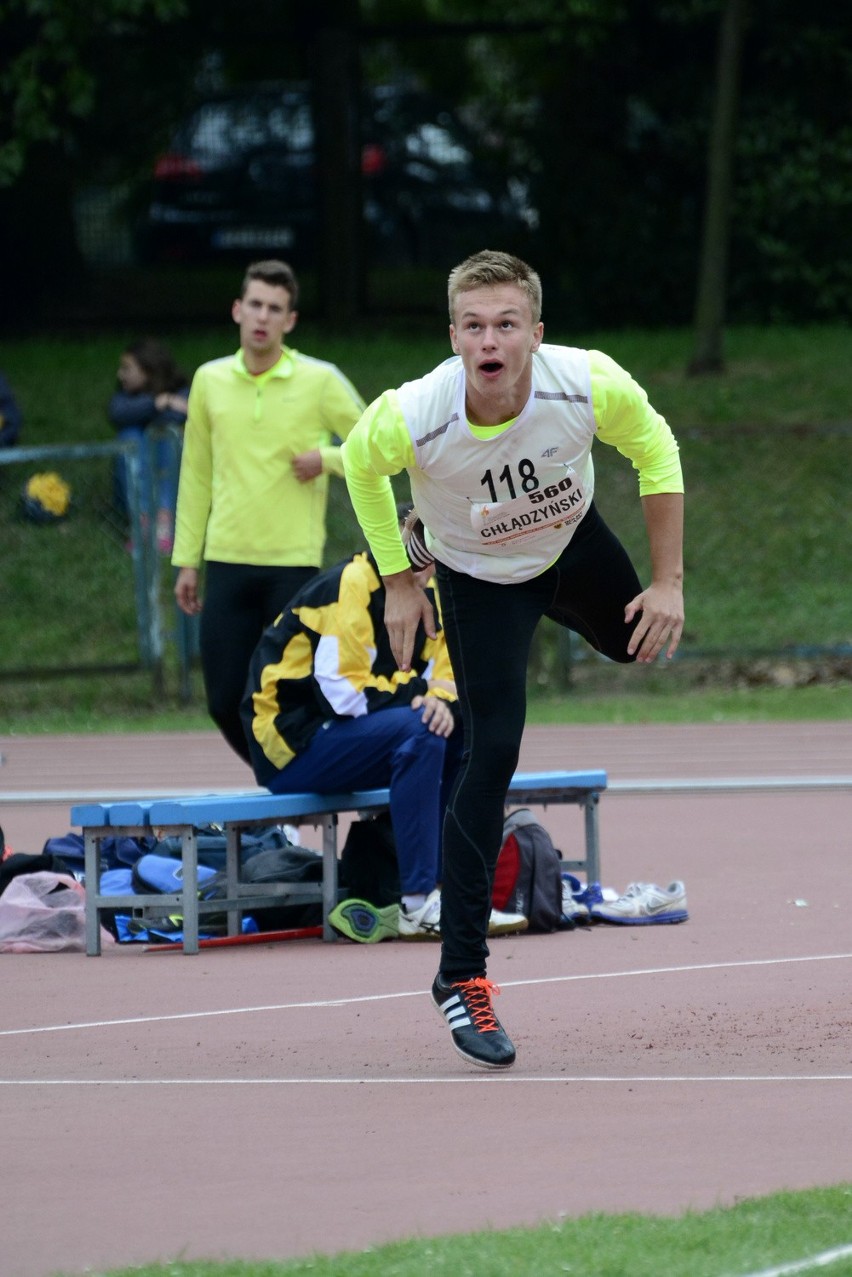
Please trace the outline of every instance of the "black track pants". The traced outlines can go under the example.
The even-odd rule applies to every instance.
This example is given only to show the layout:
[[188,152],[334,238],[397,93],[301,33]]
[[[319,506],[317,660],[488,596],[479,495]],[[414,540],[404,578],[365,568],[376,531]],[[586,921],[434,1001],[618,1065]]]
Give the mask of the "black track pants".
[[282,612],[298,589],[315,575],[318,569],[311,567],[275,567],[209,562],[206,566],[200,629],[200,655],[209,712],[225,738],[238,755],[249,763],[249,752],[240,716],[240,704],[245,691],[251,658],[264,629]]
[[625,650],[635,623],[625,624],[624,608],[642,589],[629,556],[592,505],[557,563],[528,582],[496,584],[476,579],[438,564],[437,574],[444,626],[464,720],[465,748],[456,786],[447,810],[443,835],[442,942],[441,973],[449,980],[465,979],[484,974],[488,952],[486,939],[494,868],[501,844],[506,790],[517,766],[525,719],[527,667],[532,637],[542,615],[574,631],[611,659],[626,663],[634,660]]

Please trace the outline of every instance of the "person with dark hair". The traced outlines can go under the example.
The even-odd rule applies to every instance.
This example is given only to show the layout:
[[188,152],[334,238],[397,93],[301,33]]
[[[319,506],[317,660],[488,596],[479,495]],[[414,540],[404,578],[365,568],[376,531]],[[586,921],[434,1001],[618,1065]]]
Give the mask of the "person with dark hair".
[[[330,914],[331,924],[349,939],[369,943],[397,936],[406,940],[441,939],[441,830],[445,808],[462,752],[462,727],[455,711],[456,691],[441,629],[430,638],[421,625],[414,639],[412,664],[405,673],[396,667],[384,625],[385,592],[372,555],[362,551],[316,576],[296,594],[276,621],[267,628],[253,656],[242,713],[256,781],[276,793],[329,793],[388,788],[401,891],[400,903],[383,906],[361,899],[342,901]],[[431,581],[434,565],[428,557],[414,514],[403,527],[417,581],[434,603]],[[490,911],[489,935],[526,929],[526,918]]]
[[[198,368],[192,383],[179,482],[173,563],[178,569],[174,592],[179,606],[188,616],[200,613],[200,653],[209,712],[228,743],[248,763],[249,753],[239,714],[252,654],[265,627],[281,612],[298,589],[320,570],[325,543],[329,474],[343,476],[339,446],[363,411],[364,401],[337,366],[287,347],[285,340],[297,324],[298,283],[287,263],[270,259],[249,266],[230,312],[241,333],[238,353],[208,362]],[[199,577],[202,560],[205,566],[203,605]]]
[[22,425],[22,414],[14,393],[6,377],[0,371],[0,447],[7,447],[12,446],[18,442]]
[[[156,541],[161,553],[168,554],[172,549],[175,500],[175,486],[173,476],[172,450],[165,435],[157,438],[150,457],[146,432],[153,426],[184,426],[189,390],[188,379],[167,347],[155,338],[145,337],[127,346],[121,353],[117,375],[118,385],[108,404],[108,416],[120,440],[138,443],[143,517],[151,518],[151,511],[145,508],[150,488],[150,463],[152,459],[156,477],[153,496],[156,503]],[[129,512],[126,460],[120,456],[115,467],[116,501],[123,514]]]
[[[415,634],[435,634],[432,604],[416,580],[397,529],[389,476],[404,470],[434,558],[443,622],[464,724],[465,752],[443,830],[442,950],[431,996],[464,1059],[483,1068],[507,1068],[515,1061],[515,1048],[493,1011],[494,985],[486,977],[488,911],[509,783],[517,765],[525,719],[527,666],[532,636],[543,615],[572,630],[613,661],[650,662],[677,649],[683,628],[683,484],[677,444],[668,425],[629,374],[601,352],[543,343],[541,280],[528,264],[504,252],[483,251],[462,262],[449,275],[450,342],[454,355],[428,374],[383,394],[369,408],[344,445],[344,465],[352,502],[387,589],[385,623],[399,670],[409,671]],[[591,450],[596,439],[615,447],[636,467],[650,550],[651,582],[643,589],[629,557],[596,508]]]

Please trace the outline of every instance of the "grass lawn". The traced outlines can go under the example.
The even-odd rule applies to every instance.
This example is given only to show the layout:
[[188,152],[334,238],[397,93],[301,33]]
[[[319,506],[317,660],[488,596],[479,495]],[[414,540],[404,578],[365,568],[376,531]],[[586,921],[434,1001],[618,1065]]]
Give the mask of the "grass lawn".
[[[754,670],[709,670],[700,681],[697,671],[686,663],[664,667],[578,671],[571,689],[530,695],[527,718],[529,724],[589,724],[730,722],[834,720],[852,718],[852,678],[795,683],[796,677],[810,677],[809,668],[797,665],[783,667],[791,677],[789,685],[755,682]],[[163,699],[152,694],[150,677],[142,673],[43,681],[34,684],[17,681],[0,684],[3,709],[0,718],[0,734],[213,730],[204,705],[199,674],[194,675],[194,696],[190,705],[181,705],[173,694]]]
[[685,1214],[677,1218],[596,1214],[574,1219],[563,1218],[536,1228],[490,1231],[459,1237],[407,1241],[329,1257],[319,1255],[289,1263],[272,1261],[174,1262],[114,1271],[109,1277],[308,1277],[423,1277],[424,1273],[463,1277],[560,1277],[565,1273],[599,1277],[731,1277],[775,1271],[802,1275],[828,1271],[834,1277],[852,1276],[852,1186],[842,1185],[743,1201],[732,1208]]
[[[605,349],[634,374],[679,436],[687,486],[686,626],[679,660],[667,672],[631,671],[627,679],[577,659],[553,625],[539,627],[530,665],[530,721],[676,721],[684,719],[848,716],[852,657],[852,506],[847,498],[852,394],[848,326],[736,328],[727,333],[727,367],[722,375],[687,377],[692,338],[690,331],[547,332],[547,338]],[[77,498],[75,512],[63,525],[31,526],[15,517],[20,484],[36,465],[0,466],[0,522],[6,529],[0,592],[0,732],[207,726],[197,675],[191,705],[180,705],[174,664],[170,568],[164,566],[162,599],[166,662],[165,695],[155,694],[148,674],[98,675],[96,670],[137,661],[133,580],[121,533],[109,519],[109,460],[58,462]],[[105,414],[119,353],[131,332],[5,342],[2,363],[25,411],[24,445],[103,442],[112,436]],[[443,314],[425,332],[422,323],[373,324],[345,334],[327,333],[302,320],[294,335],[298,348],[337,362],[368,398],[434,365],[448,353]],[[595,448],[597,502],[647,580],[646,541],[633,470],[611,447]],[[189,373],[202,361],[234,348],[237,330],[226,321],[219,329],[164,333]],[[362,547],[363,541],[342,484],[332,484],[327,564]],[[4,681],[9,669],[49,671],[71,665],[92,671],[72,678],[35,675]]]

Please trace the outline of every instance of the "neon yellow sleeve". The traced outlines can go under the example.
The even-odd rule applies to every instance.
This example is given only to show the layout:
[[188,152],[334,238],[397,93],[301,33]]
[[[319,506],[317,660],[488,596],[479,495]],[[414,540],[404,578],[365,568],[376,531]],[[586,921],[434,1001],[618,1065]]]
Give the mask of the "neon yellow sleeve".
[[415,466],[414,450],[395,390],[388,390],[369,406],[341,448],[346,482],[355,513],[382,575],[386,576],[406,570],[410,565],[401,539],[396,512],[396,501],[389,477]]
[[[364,400],[352,384],[338,368],[332,365],[326,378],[322,400],[322,419],[329,432],[341,440],[346,440],[365,409]],[[342,478],[344,473],[340,445],[333,443],[320,448],[323,471]]]
[[597,434],[601,441],[612,445],[631,462],[639,474],[639,488],[641,496],[657,493],[683,493],[684,485],[677,442],[667,422],[650,404],[646,393],[623,368],[601,351],[589,350],[588,355],[591,378],[593,410],[597,424]]

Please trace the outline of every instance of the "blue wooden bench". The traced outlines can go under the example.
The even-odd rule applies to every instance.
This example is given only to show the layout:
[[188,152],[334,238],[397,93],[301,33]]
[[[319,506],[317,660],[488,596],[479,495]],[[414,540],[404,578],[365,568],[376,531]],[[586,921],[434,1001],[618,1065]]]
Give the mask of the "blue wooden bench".
[[[199,949],[199,918],[206,912],[227,913],[229,935],[238,935],[242,912],[284,902],[322,902],[323,940],[337,938],[327,919],[338,900],[337,867],[338,860],[337,831],[339,813],[375,814],[389,807],[388,789],[328,795],[315,794],[277,795],[262,791],[78,804],[71,808],[71,824],[83,831],[85,853],[87,954],[100,955],[100,915],[102,910],[144,911],[146,915],[183,915],[183,952],[194,955]],[[241,831],[260,825],[286,824],[322,827],[323,884],[256,884],[240,882]],[[100,888],[101,843],[106,837],[150,835],[155,829],[158,836],[179,835],[182,848],[182,890],[175,894],[102,895]],[[581,772],[557,771],[515,774],[508,790],[507,806],[547,806],[551,804],[576,804],[584,811],[585,857],[563,862],[566,869],[585,871],[588,882],[600,879],[600,858],[597,810],[600,795],[608,784],[605,770]],[[209,902],[199,901],[197,828],[207,824],[223,828],[226,839],[226,897]]]

